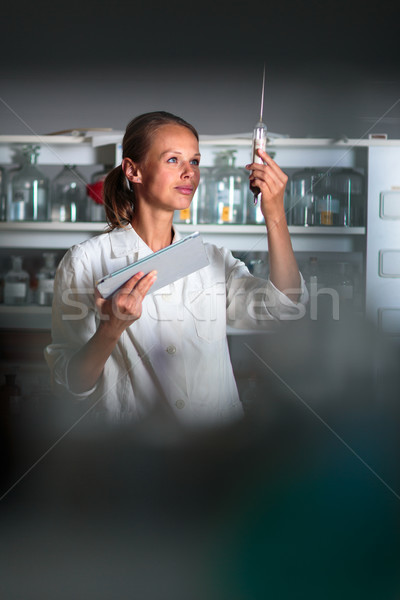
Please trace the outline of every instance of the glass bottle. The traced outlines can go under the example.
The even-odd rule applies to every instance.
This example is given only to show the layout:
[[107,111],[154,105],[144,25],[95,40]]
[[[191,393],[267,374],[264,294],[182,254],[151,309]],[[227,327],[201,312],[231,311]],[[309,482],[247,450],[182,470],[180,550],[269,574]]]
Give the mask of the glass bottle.
[[39,146],[28,146],[23,153],[24,159],[24,163],[21,169],[14,174],[11,181],[11,195],[7,217],[8,221],[44,221],[48,220],[49,214],[49,181],[41,171],[36,166],[39,150]]
[[43,256],[45,263],[38,273],[37,276],[37,304],[45,306],[51,306],[53,298],[54,288],[54,282],[56,270],[56,253],[52,252],[44,252]]
[[29,288],[29,283],[30,277],[28,273],[22,269],[22,257],[18,256],[12,256],[12,269],[6,273],[4,280],[4,303],[10,305],[22,305],[27,303],[27,300]]
[[207,224],[214,223],[216,219],[216,208],[214,199],[211,188],[212,180],[212,168],[208,167],[201,167],[200,176],[200,182],[193,201],[194,203],[196,200],[196,224]]
[[87,183],[81,173],[77,170],[76,165],[65,165],[61,171],[54,179],[52,183],[51,194],[51,220],[65,222],[83,222],[88,220],[88,210],[89,204],[86,192]]
[[329,169],[322,177],[319,183],[320,195],[317,200],[316,205],[316,225],[327,226],[340,226],[340,201],[337,192],[336,169]]
[[307,168],[293,174],[290,184],[290,211],[291,215],[290,224],[300,226],[314,226],[316,223],[316,206],[321,194],[321,184],[324,174],[317,169]]
[[365,210],[364,187],[364,176],[360,173],[350,168],[341,168],[335,174],[335,191],[340,203],[340,225],[350,227],[365,226]]
[[87,194],[89,198],[89,221],[98,222],[105,222],[106,218],[103,200],[103,187],[105,178],[112,169],[112,165],[106,165],[103,169],[93,174],[91,178],[91,183],[87,185]]
[[216,196],[217,213],[216,218],[218,224],[230,223],[243,224],[246,218],[246,203],[248,196],[248,176],[246,170],[235,167],[235,150],[229,150],[217,154],[216,161],[217,166],[214,170],[212,175],[214,192]]

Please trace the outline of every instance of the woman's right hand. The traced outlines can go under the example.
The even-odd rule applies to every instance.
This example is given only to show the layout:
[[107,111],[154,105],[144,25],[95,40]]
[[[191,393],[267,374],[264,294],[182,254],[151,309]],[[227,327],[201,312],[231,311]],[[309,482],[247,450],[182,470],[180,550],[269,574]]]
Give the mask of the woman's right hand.
[[123,331],[141,316],[142,312],[142,303],[144,298],[155,281],[157,277],[157,271],[152,271],[145,276],[143,272],[139,272],[126,282],[114,295],[105,300],[96,289],[96,306],[101,319],[100,328],[111,337],[119,338]]

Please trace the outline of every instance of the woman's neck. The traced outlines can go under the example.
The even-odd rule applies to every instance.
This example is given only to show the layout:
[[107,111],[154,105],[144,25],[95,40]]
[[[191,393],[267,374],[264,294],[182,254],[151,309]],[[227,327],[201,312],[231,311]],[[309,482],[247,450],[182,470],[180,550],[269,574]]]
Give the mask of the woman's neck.
[[131,225],[136,232],[145,243],[149,247],[155,252],[172,244],[173,232],[172,224],[173,214],[171,216],[167,214],[155,215],[153,211],[147,218],[142,212],[134,215]]

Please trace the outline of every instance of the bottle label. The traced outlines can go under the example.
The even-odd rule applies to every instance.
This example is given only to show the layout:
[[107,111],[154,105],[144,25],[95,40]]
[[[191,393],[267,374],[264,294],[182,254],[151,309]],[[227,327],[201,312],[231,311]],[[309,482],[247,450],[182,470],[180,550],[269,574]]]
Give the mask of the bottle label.
[[180,210],[180,219],[181,221],[185,221],[190,220],[191,216],[190,212],[190,207],[188,207],[188,208]]
[[29,190],[26,190],[22,188],[20,189],[15,189],[13,193],[12,200],[12,201],[16,203],[23,202],[27,202],[29,199]]
[[54,291],[54,280],[52,279],[40,279],[38,285],[38,290],[39,292],[48,293],[53,293]]
[[230,211],[229,206],[223,206],[222,210],[221,219],[224,222],[229,222],[230,220]]
[[22,282],[18,283],[19,282],[13,283],[6,282],[5,284],[4,293],[5,297],[20,298],[24,298],[26,294],[27,290],[26,284]]
[[331,212],[325,211],[321,211],[320,216],[320,221],[321,225],[333,225],[333,213]]

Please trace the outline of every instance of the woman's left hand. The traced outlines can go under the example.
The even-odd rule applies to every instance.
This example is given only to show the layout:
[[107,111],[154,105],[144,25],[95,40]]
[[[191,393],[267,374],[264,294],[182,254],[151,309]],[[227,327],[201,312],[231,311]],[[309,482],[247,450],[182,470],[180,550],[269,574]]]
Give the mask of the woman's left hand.
[[246,169],[251,171],[249,178],[251,187],[259,187],[261,194],[261,212],[266,220],[268,216],[273,218],[284,213],[284,195],[288,177],[267,153],[259,149],[256,154],[263,160],[263,164],[253,163],[246,165]]

